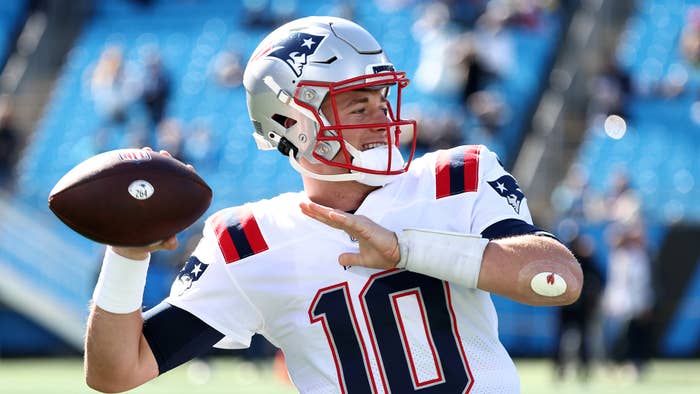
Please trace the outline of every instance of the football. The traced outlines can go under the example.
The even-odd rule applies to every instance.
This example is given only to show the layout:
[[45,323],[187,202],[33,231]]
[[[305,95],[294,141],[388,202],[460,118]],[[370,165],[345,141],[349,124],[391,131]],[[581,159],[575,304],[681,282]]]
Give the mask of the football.
[[211,204],[212,190],[198,174],[183,163],[173,158],[156,152],[139,149],[118,149],[95,155],[80,163],[63,176],[52,189],[48,198],[48,204],[53,213],[65,224],[78,233],[96,242],[117,246],[145,246],[161,241],[184,230],[201,217]]

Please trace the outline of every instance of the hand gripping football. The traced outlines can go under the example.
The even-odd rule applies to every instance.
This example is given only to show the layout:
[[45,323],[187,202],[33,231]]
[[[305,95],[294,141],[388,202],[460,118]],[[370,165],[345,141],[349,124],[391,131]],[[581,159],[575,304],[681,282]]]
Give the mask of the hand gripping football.
[[196,173],[180,161],[153,151],[137,149],[119,149],[96,155],[80,163],[61,178],[51,191],[48,200],[48,205],[57,217],[76,232],[96,242],[117,246],[145,246],[161,241],[182,231],[195,222],[209,207],[212,197],[212,190]]

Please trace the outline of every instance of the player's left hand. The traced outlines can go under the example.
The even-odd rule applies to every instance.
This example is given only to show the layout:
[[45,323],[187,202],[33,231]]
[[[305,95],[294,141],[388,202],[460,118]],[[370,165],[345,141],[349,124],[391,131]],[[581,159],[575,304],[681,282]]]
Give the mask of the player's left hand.
[[359,243],[359,253],[342,253],[338,259],[339,263],[344,266],[361,266],[380,269],[390,269],[395,267],[400,258],[398,239],[395,233],[379,225],[365,216],[352,214],[320,205],[312,202],[301,202],[300,207],[302,212],[308,216],[334,228],[342,230]]

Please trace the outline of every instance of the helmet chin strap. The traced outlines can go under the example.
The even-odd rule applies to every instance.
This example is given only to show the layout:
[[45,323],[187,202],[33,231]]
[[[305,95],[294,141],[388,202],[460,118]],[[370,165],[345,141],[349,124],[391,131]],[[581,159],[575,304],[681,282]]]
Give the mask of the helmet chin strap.
[[326,181],[336,182],[345,181],[358,181],[362,174],[360,173],[331,174],[319,174],[311,171],[303,166],[295,159],[294,154],[290,153],[288,156],[290,164],[295,170],[302,174],[315,179]]
[[[356,181],[371,186],[384,186],[397,178],[397,175],[392,175],[372,174],[351,170],[351,172],[343,174],[319,174],[308,169],[301,165],[291,153],[288,155],[290,164],[295,170],[302,174],[315,179],[334,182],[347,181]],[[387,148],[375,148],[368,151],[359,151],[346,141],[345,143],[346,148],[352,157],[355,165],[377,170],[383,169],[388,155]],[[391,169],[394,170],[401,168],[404,162],[400,152],[396,147],[392,145],[392,154]],[[382,158],[377,157],[381,154]]]
[[[346,143],[346,148],[353,157],[353,164],[358,167],[376,170],[385,170],[390,153],[391,155],[390,169],[393,171],[401,169],[404,165],[404,161],[400,151],[397,147],[393,145],[374,148],[366,151],[360,151],[356,149],[351,145]],[[352,173],[362,174],[364,176],[358,182],[371,186],[384,186],[397,178],[396,175],[373,174],[351,170]]]

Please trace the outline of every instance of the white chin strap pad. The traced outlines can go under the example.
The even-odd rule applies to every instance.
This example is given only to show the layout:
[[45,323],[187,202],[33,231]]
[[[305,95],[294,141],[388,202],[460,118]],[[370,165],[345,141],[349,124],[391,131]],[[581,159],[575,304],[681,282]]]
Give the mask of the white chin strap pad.
[[[293,154],[289,154],[288,158],[291,166],[298,172],[309,177],[320,180],[336,182],[343,181],[356,181],[371,186],[383,186],[396,179],[396,175],[385,175],[371,174],[355,171],[342,174],[319,174],[311,171],[300,164],[296,159]],[[353,157],[353,165],[359,166],[361,164],[363,168],[381,170],[385,170],[388,162],[388,150],[386,146],[374,148],[367,151],[359,151],[346,142],[345,144],[349,152]],[[404,161],[400,151],[397,147],[392,146],[392,157],[391,170],[400,170],[404,165]]]
[[[388,146],[377,147],[366,151],[359,151],[346,142],[347,149],[353,157],[352,163],[354,166],[373,170],[378,170],[382,171],[387,169],[390,151]],[[397,175],[386,175],[365,173],[356,171],[351,172],[363,175],[358,182],[371,186],[383,186],[389,183],[395,179]],[[405,163],[400,150],[395,146],[391,144],[391,161],[390,170],[395,171],[402,169]]]

